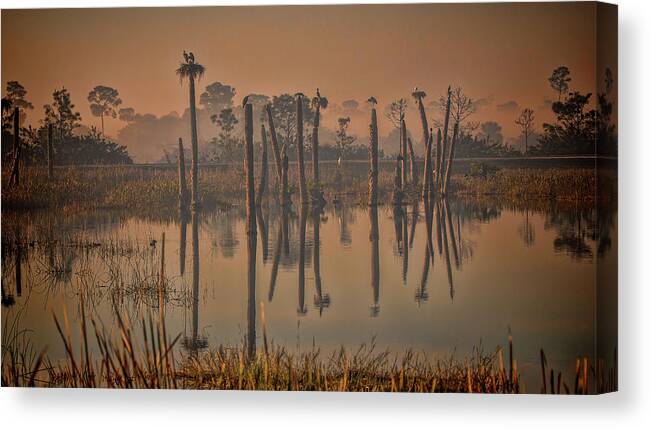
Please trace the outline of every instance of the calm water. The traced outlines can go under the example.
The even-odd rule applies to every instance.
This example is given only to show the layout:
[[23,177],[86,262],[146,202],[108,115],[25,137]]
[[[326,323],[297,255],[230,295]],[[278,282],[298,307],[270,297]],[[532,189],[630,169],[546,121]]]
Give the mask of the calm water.
[[25,329],[36,350],[47,345],[52,359],[64,358],[64,350],[52,319],[52,311],[61,317],[65,309],[76,341],[80,295],[91,305],[94,318],[101,319],[108,328],[114,327],[113,303],[135,320],[157,308],[157,285],[161,254],[161,237],[165,232],[165,273],[168,281],[167,328],[170,335],[183,334],[178,349],[192,354],[217,345],[261,344],[260,305],[263,301],[268,334],[275,344],[294,350],[306,350],[315,345],[326,351],[373,342],[377,347],[399,353],[409,348],[431,355],[467,356],[477,344],[488,351],[506,345],[509,331],[513,334],[516,360],[528,386],[537,384],[539,349],[544,348],[552,365],[571,373],[575,357],[614,349],[615,344],[594,340],[615,324],[602,323],[596,331],[595,318],[613,305],[607,293],[596,293],[597,269],[602,280],[616,284],[616,214],[613,209],[522,203],[517,208],[495,201],[479,204],[451,200],[434,205],[431,211],[423,206],[365,208],[329,205],[321,214],[294,208],[285,214],[278,206],[264,207],[257,220],[257,238],[248,239],[244,211],[233,209],[195,215],[182,222],[178,218],[147,220],[119,212],[100,212],[82,215],[41,211],[22,214],[22,227],[16,227],[18,213],[3,214],[2,281],[3,325],[16,318],[21,329]]

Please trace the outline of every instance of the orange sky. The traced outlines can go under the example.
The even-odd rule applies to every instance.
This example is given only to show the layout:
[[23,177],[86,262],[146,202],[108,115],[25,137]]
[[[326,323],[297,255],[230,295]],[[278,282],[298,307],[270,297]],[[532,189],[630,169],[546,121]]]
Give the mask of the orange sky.
[[[520,4],[473,4],[252,7],[13,10],[2,10],[2,87],[10,80],[18,80],[28,89],[28,98],[36,107],[27,120],[33,123],[42,118],[42,105],[49,101],[53,88],[68,87],[86,125],[99,125],[99,119],[91,116],[86,97],[91,88],[101,84],[117,88],[126,106],[134,107],[138,112],[162,115],[174,111],[183,112],[187,105],[187,89],[180,86],[175,72],[183,50],[193,51],[207,71],[197,90],[212,82],[221,81],[237,88],[236,103],[247,93],[313,92],[317,86],[334,104],[350,98],[362,101],[374,94],[382,106],[393,98],[409,97],[410,89],[417,85],[429,93],[428,101],[438,97],[449,84],[461,84],[469,95],[491,101],[476,114],[475,120],[498,120],[509,137],[518,134],[513,124],[517,111],[496,107],[513,100],[520,107],[542,108],[545,98],[555,98],[546,78],[556,66],[567,65],[573,74],[572,88],[595,92],[595,6],[591,3],[526,3]],[[107,120],[106,133],[113,136],[124,123]],[[364,132],[368,123],[360,123],[354,129]]]

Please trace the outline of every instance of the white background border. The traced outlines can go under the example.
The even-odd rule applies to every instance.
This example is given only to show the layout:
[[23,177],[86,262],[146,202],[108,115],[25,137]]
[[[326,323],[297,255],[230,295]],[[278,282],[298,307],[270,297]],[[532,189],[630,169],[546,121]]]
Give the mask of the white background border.
[[[619,328],[620,392],[597,397],[572,397],[429,394],[418,395],[406,394],[280,393],[205,391],[138,391],[17,389],[1,388],[0,393],[0,423],[6,427],[29,427],[40,423],[48,427],[71,427],[91,425],[95,427],[138,426],[217,426],[224,425],[269,427],[301,425],[311,427],[368,426],[400,427],[410,424],[453,426],[545,427],[570,426],[648,426],[651,421],[651,368],[648,361],[651,356],[651,285],[646,268],[651,266],[647,254],[651,228],[643,222],[651,215],[650,195],[651,143],[649,133],[651,94],[651,2],[643,0],[619,0],[619,6],[619,199],[619,255],[620,323]],[[174,6],[227,4],[392,3],[383,1],[254,1],[156,0],[152,1],[124,0],[49,0],[0,0],[0,8],[60,7]]]

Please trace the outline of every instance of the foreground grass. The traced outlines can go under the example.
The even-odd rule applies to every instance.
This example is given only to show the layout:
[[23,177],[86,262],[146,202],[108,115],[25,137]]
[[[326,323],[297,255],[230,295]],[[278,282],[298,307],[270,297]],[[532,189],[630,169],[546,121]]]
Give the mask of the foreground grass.
[[[53,181],[48,181],[46,171],[38,167],[25,168],[21,174],[21,184],[14,188],[7,187],[7,171],[2,172],[2,204],[5,209],[18,209],[68,207],[88,209],[99,208],[126,208],[147,211],[174,210],[177,206],[178,196],[177,173],[175,168],[163,166],[145,168],[116,166],[110,167],[76,169],[72,167],[57,169]],[[497,196],[514,199],[551,199],[563,201],[609,201],[615,199],[617,185],[615,173],[597,176],[594,169],[501,169],[485,175],[458,174],[452,175],[449,193],[458,197]],[[243,169],[236,167],[219,166],[201,168],[199,185],[202,204],[207,207],[242,203],[245,194]],[[363,164],[343,164],[340,168],[335,164],[322,165],[321,184],[327,200],[340,199],[362,204],[366,202],[368,190],[367,171]],[[389,164],[383,163],[380,169],[379,184],[379,200],[383,203],[389,202],[393,191],[393,172]],[[275,198],[278,194],[274,172],[271,168],[268,197]],[[406,203],[420,196],[419,186],[409,186],[405,200]],[[294,174],[290,174],[290,190],[296,189]]]
[[[291,391],[408,392],[520,393],[535,392],[558,394],[583,394],[609,392],[617,389],[616,369],[606,369],[602,361],[593,366],[587,358],[577,358],[576,372],[566,378],[548,367],[545,355],[541,349],[542,388],[538,391],[526,391],[519,374],[510,336],[507,353],[500,348],[491,353],[477,347],[469,358],[459,359],[452,357],[430,360],[425,355],[407,351],[400,356],[378,351],[371,345],[365,345],[353,352],[342,349],[324,357],[317,348],[303,353],[293,353],[268,344],[264,316],[262,320],[263,334],[262,349],[256,351],[254,342],[232,348],[225,348],[175,357],[174,351],[180,335],[173,339],[167,336],[163,312],[156,321],[150,316],[133,326],[116,311],[118,331],[112,333],[90,316],[88,323],[81,301],[80,352],[75,352],[65,312],[62,323],[55,315],[54,320],[68,359],[52,363],[44,350],[37,356],[23,336],[3,330],[2,386],[198,389]],[[95,338],[100,355],[95,357],[89,352],[89,342]],[[135,339],[142,332],[141,340]]]

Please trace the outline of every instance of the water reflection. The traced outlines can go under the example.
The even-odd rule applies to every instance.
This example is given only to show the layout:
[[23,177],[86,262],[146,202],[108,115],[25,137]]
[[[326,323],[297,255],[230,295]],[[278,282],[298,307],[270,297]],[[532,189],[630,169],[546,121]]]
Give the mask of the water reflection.
[[[256,302],[265,299],[269,335],[283,345],[294,345],[296,320],[301,319],[301,334],[324,346],[357,345],[376,337],[380,345],[444,351],[491,337],[502,339],[508,324],[521,336],[531,337],[532,356],[542,346],[573,357],[593,351],[593,308],[576,302],[594,302],[594,275],[596,260],[611,257],[616,244],[616,207],[572,204],[436,199],[405,206],[355,207],[340,203],[316,212],[302,206],[263,204],[255,214],[258,233],[246,235],[246,246],[239,246],[239,237],[246,234],[246,212],[235,208],[171,219],[150,220],[115,214],[84,219],[80,216],[63,217],[53,212],[30,212],[25,218],[11,212],[3,215],[2,263],[2,312],[24,309],[25,329],[35,332],[34,345],[47,345],[56,353],[56,332],[48,328],[51,310],[61,311],[61,305],[74,308],[81,293],[108,320],[113,299],[122,307],[129,307],[132,319],[140,319],[140,307],[148,308],[147,285],[156,274],[160,257],[158,245],[150,246],[152,238],[167,232],[167,249],[180,255],[167,262],[172,290],[166,311],[170,331],[184,331],[182,346],[194,356],[206,347],[245,341],[249,354],[256,349]],[[264,296],[257,295],[257,282],[265,287]],[[188,229],[190,225],[190,248],[186,250]],[[559,302],[559,292],[567,296]]]

